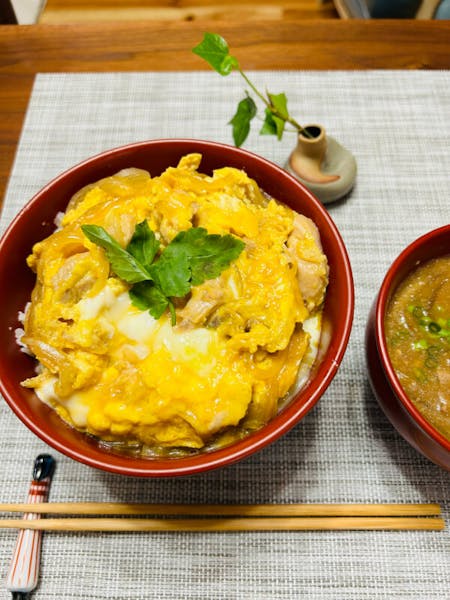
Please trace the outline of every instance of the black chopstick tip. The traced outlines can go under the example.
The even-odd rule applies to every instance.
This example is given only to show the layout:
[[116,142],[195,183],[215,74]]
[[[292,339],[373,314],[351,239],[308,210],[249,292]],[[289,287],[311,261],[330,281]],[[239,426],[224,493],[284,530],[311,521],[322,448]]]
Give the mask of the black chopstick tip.
[[51,455],[47,454],[41,454],[36,457],[34,464],[33,473],[33,479],[36,481],[41,481],[47,478],[52,478],[56,464],[55,459]]

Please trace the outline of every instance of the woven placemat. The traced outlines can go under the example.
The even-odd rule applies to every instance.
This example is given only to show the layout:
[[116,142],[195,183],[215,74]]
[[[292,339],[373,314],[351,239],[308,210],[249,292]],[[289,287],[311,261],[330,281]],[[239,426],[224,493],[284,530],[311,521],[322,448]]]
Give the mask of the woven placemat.
[[[450,475],[421,456],[396,433],[379,408],[368,384],[364,360],[364,330],[369,308],[389,264],[404,247],[421,234],[450,221],[450,120],[450,76],[448,72],[257,72],[249,74],[258,86],[287,94],[291,111],[301,123],[320,123],[355,154],[358,164],[358,182],[349,198],[328,208],[347,245],[354,272],[356,295],[355,320],[346,356],[334,381],[314,410],[290,433],[255,456],[226,469],[180,480],[146,480],[120,477],[88,468],[54,452],[58,464],[51,495],[53,501],[91,501],[230,503],[355,502],[440,502],[448,519],[450,504]],[[49,534],[44,537],[41,580],[35,599],[240,599],[379,600],[388,598],[441,600],[449,597],[450,581],[448,532],[316,532],[105,534]],[[191,137],[232,143],[228,122],[244,92],[237,75],[224,80],[212,72],[191,73],[44,74],[36,79],[5,201],[2,222],[3,228],[41,186],[65,169],[95,153],[130,142],[161,137]],[[29,432],[2,402],[0,406],[0,488],[3,501],[25,500],[34,456],[49,448]],[[280,141],[257,134],[258,124],[245,147],[283,165],[294,143],[293,133]],[[13,531],[0,531],[0,573],[6,574],[16,535]],[[0,598],[10,598],[3,585]]]

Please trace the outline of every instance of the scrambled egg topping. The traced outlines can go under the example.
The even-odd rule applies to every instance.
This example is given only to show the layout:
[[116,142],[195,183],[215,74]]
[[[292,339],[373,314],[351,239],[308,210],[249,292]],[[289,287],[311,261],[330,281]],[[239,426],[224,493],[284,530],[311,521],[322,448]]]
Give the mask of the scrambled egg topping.
[[[201,156],[193,153],[184,157],[176,168],[169,168],[157,178],[142,170],[129,169],[85,187],[72,198],[56,232],[36,245],[27,261],[38,277],[25,316],[22,342],[40,363],[37,376],[22,382],[56,410],[62,418],[76,428],[106,441],[138,445],[143,448],[181,448],[200,449],[220,435],[224,443],[262,426],[275,415],[280,401],[296,383],[298,374],[312,343],[304,323],[320,313],[328,278],[328,266],[314,222],[265,196],[245,172],[232,168],[217,169],[211,177],[198,172]],[[79,227],[84,224],[101,225],[125,248],[137,224],[146,220],[164,248],[179,232],[194,226],[204,227],[210,233],[231,234],[245,241],[245,250],[220,276],[193,288],[189,297],[175,299],[177,324],[172,327],[168,313],[157,320],[131,304],[127,284],[112,274],[103,249],[90,242]]]

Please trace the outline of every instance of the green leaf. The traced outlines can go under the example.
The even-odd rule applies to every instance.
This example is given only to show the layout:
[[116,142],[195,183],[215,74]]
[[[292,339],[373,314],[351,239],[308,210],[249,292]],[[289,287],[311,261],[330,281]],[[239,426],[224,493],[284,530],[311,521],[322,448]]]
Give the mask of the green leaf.
[[171,298],[186,296],[193,285],[198,285],[209,279],[217,277],[242,251],[245,245],[242,241],[231,235],[208,234],[205,228],[196,227],[178,233],[155,261],[155,257],[160,245],[146,221],[136,225],[134,234],[126,249],[122,248],[102,227],[94,225],[83,225],[82,230],[91,241],[104,249],[113,271],[116,275],[132,285],[129,292],[132,303],[141,310],[148,310],[156,320],[169,308],[172,324],[176,325],[176,312]]
[[206,280],[216,278],[224,270],[240,255],[245,246],[244,242],[233,236],[229,235],[220,236],[215,234],[205,236],[202,253],[191,258],[192,285],[199,285]]
[[[237,59],[229,53],[229,48],[225,39],[218,34],[209,32],[204,34],[202,42],[193,48],[193,52],[207,61],[209,65],[221,75],[227,75],[236,69],[250,87],[252,91],[264,104],[267,108],[265,121],[260,131],[261,135],[277,135],[278,141],[282,139],[287,121],[298,131],[304,131],[300,124],[290,116],[287,105],[287,98],[285,93],[273,94],[267,92],[263,94],[255,87],[241,68]],[[246,139],[250,130],[250,122],[254,115],[250,116],[251,112],[246,104],[249,100],[239,104],[236,113],[230,122],[233,127],[233,137],[235,145],[240,147]]]
[[136,225],[134,233],[126,249],[129,253],[141,263],[144,267],[148,268],[152,263],[159,249],[160,244],[154,233],[149,227],[148,223],[146,220]]
[[156,319],[159,319],[167,308],[169,304],[169,300],[158,287],[155,286],[153,282],[145,281],[136,284],[130,289],[129,294],[132,304],[141,310],[149,310],[150,314]]
[[238,69],[239,65],[237,59],[229,54],[229,50],[228,45],[224,38],[217,34],[206,32],[203,39],[197,46],[193,48],[193,52],[201,57],[215,70],[220,74],[224,76],[229,75],[233,69]]
[[268,107],[265,112],[265,120],[261,129],[259,133],[262,135],[276,135],[279,140],[281,139],[284,131],[285,125],[285,121],[277,117],[273,114]]
[[246,139],[249,133],[251,120],[255,117],[257,110],[256,104],[251,97],[248,96],[240,101],[235,114],[228,124],[232,125],[233,136],[234,142],[237,147],[240,147]]
[[112,271],[119,277],[128,283],[135,283],[150,279],[149,273],[137,259],[118,244],[118,243],[103,227],[95,225],[82,225],[81,227],[83,232],[90,241],[103,248],[110,263]]
[[281,140],[284,132],[285,126],[285,121],[281,119],[274,115],[273,114],[273,119],[275,123],[277,132],[277,136],[278,140]]
[[[182,297],[189,293],[191,286],[190,280],[191,274],[188,257],[182,254],[178,256],[170,256],[164,251],[159,260],[154,263],[150,268],[151,277],[157,284],[165,295],[169,297]],[[170,248],[170,245],[165,249]]]
[[271,104],[277,113],[276,117],[277,116],[283,120],[287,120],[289,117],[289,113],[287,107],[287,99],[285,93],[276,94],[272,94],[268,93],[269,101],[270,99]]
[[265,110],[265,119],[262,127],[260,131],[260,135],[277,135],[277,130],[275,122],[272,113],[267,107]]
[[270,94],[269,92],[268,96],[271,102],[271,103],[277,114],[272,113],[273,119],[276,126],[277,136],[279,141],[282,137],[284,132],[286,121],[289,117],[289,113],[287,107],[287,99],[285,93],[275,94]]
[[160,261],[155,264],[155,268],[162,260],[179,261],[190,266],[191,285],[199,285],[206,280],[217,277],[235,259],[239,256],[245,246],[244,242],[231,235],[208,234],[206,228],[196,227],[179,233],[162,253]]

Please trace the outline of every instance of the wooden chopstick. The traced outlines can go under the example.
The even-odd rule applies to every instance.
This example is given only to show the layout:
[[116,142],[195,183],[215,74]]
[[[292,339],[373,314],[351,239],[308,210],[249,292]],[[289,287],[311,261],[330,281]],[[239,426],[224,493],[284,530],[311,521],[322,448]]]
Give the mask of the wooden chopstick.
[[314,504],[260,504],[254,505],[244,504],[224,505],[210,504],[200,505],[196,504],[116,503],[88,502],[80,503],[53,503],[26,504],[6,503],[0,504],[0,512],[29,512],[37,514],[94,515],[175,515],[208,516],[273,517],[386,517],[437,516],[442,513],[439,504],[376,504],[354,503]]
[[[78,503],[0,504],[0,511],[42,514],[83,515],[83,518],[64,517],[31,520],[27,519],[0,519],[0,528],[33,529],[51,531],[229,531],[344,530],[441,530],[445,528],[445,521],[437,516],[441,514],[440,506],[436,504],[276,504],[244,505],[142,504],[84,502]],[[189,515],[199,517],[194,519],[179,518],[175,519],[159,518],[105,518],[105,515],[128,516],[132,515],[185,516]],[[104,515],[99,518],[90,518],[85,515]]]
[[32,529],[48,531],[119,532],[165,532],[169,531],[198,532],[262,531],[335,530],[441,530],[446,526],[442,518],[419,517],[273,517],[215,518],[180,519],[99,518],[56,518],[29,520],[21,519],[0,520],[0,527],[7,528]]

